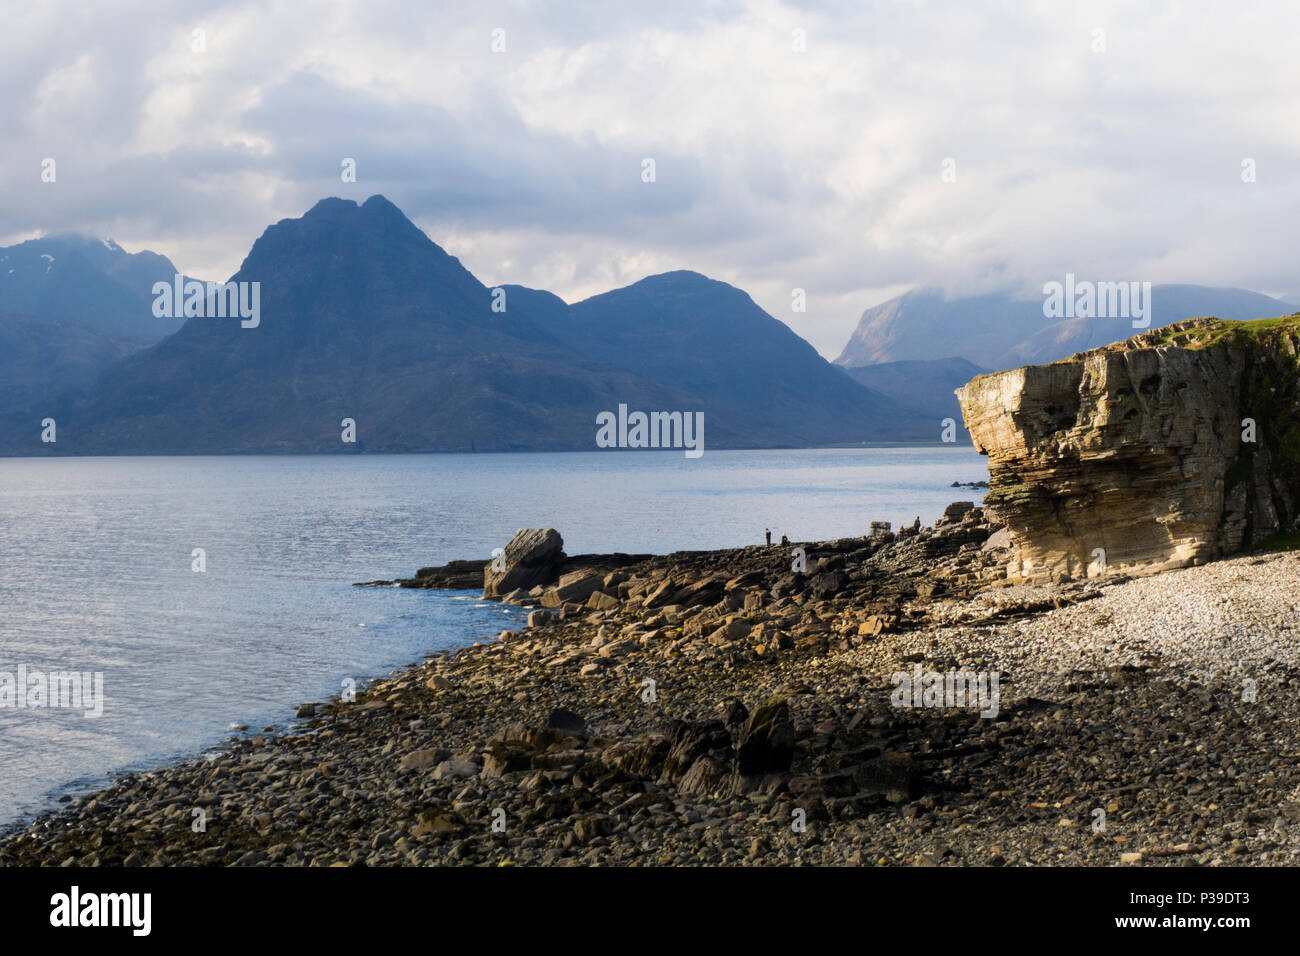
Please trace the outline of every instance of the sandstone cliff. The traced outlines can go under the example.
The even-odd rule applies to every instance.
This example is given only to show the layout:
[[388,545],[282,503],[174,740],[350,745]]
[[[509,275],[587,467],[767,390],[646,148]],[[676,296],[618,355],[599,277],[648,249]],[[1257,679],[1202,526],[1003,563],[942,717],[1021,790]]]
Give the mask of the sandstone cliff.
[[977,451],[989,457],[990,491],[984,504],[1008,525],[1013,544],[1008,578],[1093,577],[1118,570],[1141,573],[1201,563],[1254,545],[1276,532],[1295,529],[1300,490],[1300,316],[1239,323],[1210,318],[1187,320],[1058,362],[980,376],[956,391]]

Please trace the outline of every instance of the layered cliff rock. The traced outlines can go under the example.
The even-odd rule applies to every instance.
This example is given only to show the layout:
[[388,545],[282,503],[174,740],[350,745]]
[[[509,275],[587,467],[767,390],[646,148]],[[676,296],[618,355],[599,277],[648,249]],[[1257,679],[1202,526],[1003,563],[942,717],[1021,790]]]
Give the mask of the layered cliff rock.
[[1276,532],[1295,528],[1300,490],[1300,316],[1240,323],[1209,318],[1188,320],[1048,365],[1030,366],[978,377],[956,391],[976,449],[989,457],[990,491],[984,503],[1008,526],[1013,542],[1009,578],[1092,577],[1119,570],[1142,573],[1201,563],[1254,545]]

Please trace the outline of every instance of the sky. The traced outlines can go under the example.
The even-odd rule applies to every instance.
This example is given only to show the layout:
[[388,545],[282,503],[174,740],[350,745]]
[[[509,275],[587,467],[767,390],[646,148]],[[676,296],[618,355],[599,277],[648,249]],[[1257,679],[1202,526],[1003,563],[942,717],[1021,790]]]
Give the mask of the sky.
[[[998,291],[1032,295],[1070,271],[1080,278],[1231,285],[1282,296],[1300,293],[1292,241],[1300,210],[1299,5],[1288,3],[1097,2],[817,2],[657,0],[653,3],[575,2],[208,2],[0,3],[0,143],[0,245],[60,232],[82,232],[166,254],[185,274],[227,279],[268,224],[305,213],[320,197],[385,195],[486,284],[529,284],[574,301],[657,273],[685,267],[737,285],[831,359],[839,353],[864,309],[919,285],[939,285],[953,295]],[[356,182],[341,179],[347,159],[355,162]]]

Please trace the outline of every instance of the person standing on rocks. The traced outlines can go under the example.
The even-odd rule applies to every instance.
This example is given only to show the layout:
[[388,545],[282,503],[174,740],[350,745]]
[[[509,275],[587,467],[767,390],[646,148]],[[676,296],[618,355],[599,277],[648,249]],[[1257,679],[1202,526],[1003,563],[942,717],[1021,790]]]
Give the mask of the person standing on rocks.
[[789,542],[788,536],[786,534],[782,534],[781,541],[781,546],[783,547],[788,546]]
[[766,539],[766,545],[770,547],[772,540],[772,535],[769,527],[765,529]]

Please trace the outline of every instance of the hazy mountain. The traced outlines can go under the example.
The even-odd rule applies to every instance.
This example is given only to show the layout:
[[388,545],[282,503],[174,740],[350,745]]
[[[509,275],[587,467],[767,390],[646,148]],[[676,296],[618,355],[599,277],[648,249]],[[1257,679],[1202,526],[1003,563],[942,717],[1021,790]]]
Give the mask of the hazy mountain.
[[[1082,350],[1121,340],[1135,333],[1128,318],[1054,319],[1043,316],[1043,297],[1021,300],[999,294],[949,299],[935,289],[919,289],[866,310],[836,364],[851,367],[906,360],[920,360],[956,356],[993,370],[1054,361]],[[1151,329],[1190,317],[1211,315],[1231,319],[1251,319],[1292,313],[1292,305],[1252,291],[1187,285],[1160,285],[1152,287]]]
[[18,314],[77,322],[112,337],[150,344],[177,330],[178,322],[154,317],[152,287],[156,281],[172,282],[177,270],[166,257],[147,251],[128,253],[112,241],[73,235],[61,235],[28,241],[0,249],[0,313]]
[[[705,412],[705,446],[792,445],[903,436],[906,412],[848,379],[738,290],[694,275],[670,274],[569,308],[553,296],[509,286],[504,311],[494,311],[492,293],[381,196],[360,204],[340,199],[324,199],[301,218],[281,220],[259,237],[232,282],[260,282],[260,324],[243,329],[238,318],[190,318],[176,334],[115,364],[87,394],[71,396],[57,408],[58,446],[41,445],[31,421],[10,421],[4,446],[10,453],[113,454],[254,452],[595,449],[596,413],[618,409]],[[342,418],[355,419],[358,442],[347,446],[340,439]]]
[[53,402],[66,392],[86,388],[111,364],[144,347],[136,341],[111,336],[84,324],[61,319],[14,314],[0,314],[0,414],[32,410],[27,423],[34,425],[53,409]]
[[847,381],[804,340],[753,302],[746,292],[689,270],[658,275],[568,306],[552,294],[508,286],[507,293],[564,343],[591,360],[628,369],[642,377],[700,397],[709,414],[721,422],[736,423],[754,444],[822,444],[909,437],[935,438],[938,432],[916,421],[920,417],[880,394]]
[[965,435],[962,415],[954,391],[987,370],[961,358],[900,361],[848,368],[844,370],[859,383],[924,416],[933,423],[934,433],[938,435],[942,419],[951,418],[957,423],[959,435]]

